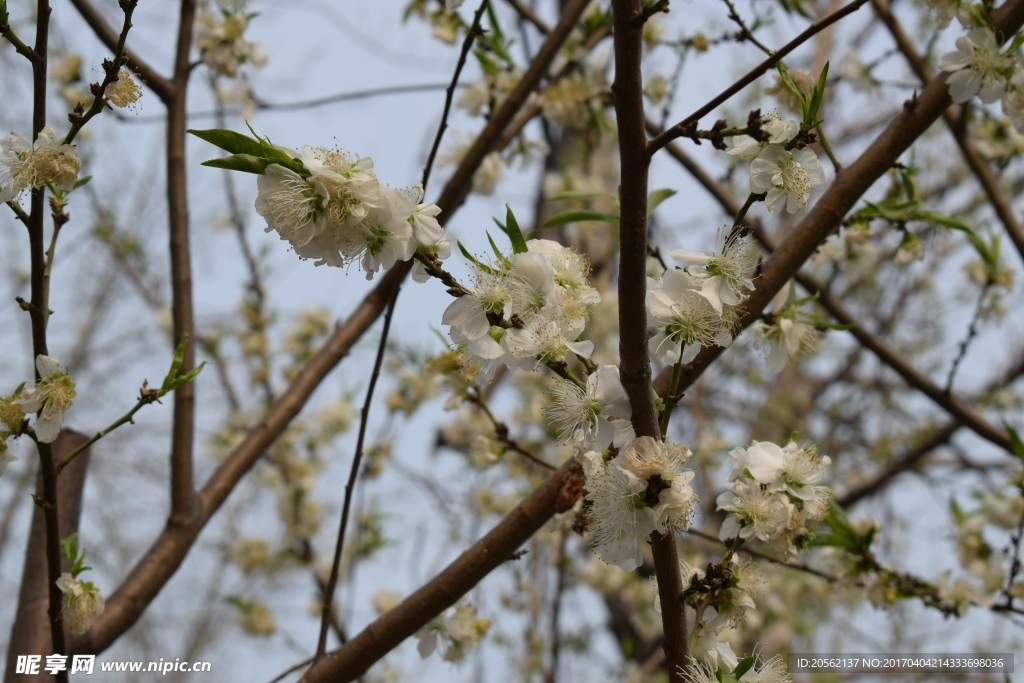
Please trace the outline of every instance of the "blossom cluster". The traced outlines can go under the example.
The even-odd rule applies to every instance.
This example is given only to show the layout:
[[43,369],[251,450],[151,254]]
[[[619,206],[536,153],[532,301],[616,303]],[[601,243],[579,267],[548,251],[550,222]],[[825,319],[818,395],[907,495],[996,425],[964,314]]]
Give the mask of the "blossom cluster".
[[694,471],[683,469],[692,454],[689,447],[643,435],[625,445],[614,457],[608,458],[601,452],[589,451],[582,458],[590,515],[591,545],[602,560],[631,572],[643,561],[641,541],[655,531],[664,534],[675,534],[687,529],[696,507],[696,496],[689,484],[694,476]]
[[767,139],[760,142],[749,135],[741,135],[732,139],[732,147],[728,153],[750,162],[750,192],[757,194],[766,193],[765,201],[768,212],[774,213],[784,207],[788,213],[797,213],[805,209],[809,200],[811,187],[824,181],[824,171],[814,152],[808,148],[796,149],[793,143],[800,131],[800,124],[793,120],[783,121],[776,111],[763,118],[761,128]]
[[220,8],[219,16],[207,9],[201,9],[196,20],[196,45],[199,50],[202,61],[216,74],[232,78],[236,76],[241,65],[248,63],[258,67],[263,66],[266,62],[266,55],[256,42],[245,40],[244,35],[250,20],[254,15],[246,13],[242,4],[236,0],[231,8],[225,7]]
[[773,545],[786,555],[793,556],[813,539],[813,534],[807,527],[807,522],[823,520],[827,513],[831,492],[828,487],[817,485],[831,459],[827,456],[819,456],[814,448],[802,448],[792,441],[781,447],[774,443],[753,441],[748,448],[737,448],[729,453],[732,469],[725,484],[726,491],[717,498],[717,509],[728,513],[720,531],[721,540],[754,538]]
[[450,617],[441,613],[415,634],[418,641],[418,651],[422,658],[427,658],[440,646],[443,659],[450,662],[461,662],[477,646],[490,627],[490,620],[476,616],[476,609],[470,605],[458,605]]
[[269,164],[259,178],[255,209],[268,223],[267,231],[277,231],[281,238],[289,242],[297,255],[304,259],[315,259],[317,265],[344,267],[357,262],[370,280],[377,271],[390,269],[396,262],[410,260],[419,247],[436,249],[443,230],[435,217],[441,212],[435,204],[422,204],[419,188],[399,190],[381,183],[374,172],[372,158],[354,156],[343,150],[305,146],[301,152],[278,148],[291,157],[301,161],[302,173],[278,164]]
[[947,82],[951,98],[957,103],[965,103],[977,96],[986,105],[1000,100],[1003,112],[1019,131],[1024,132],[1024,67],[1017,52],[1017,40],[1003,52],[994,32],[988,26],[977,26],[956,40],[957,51],[943,55],[940,63],[943,70],[950,73]]
[[[728,581],[725,587],[716,589],[715,598],[705,609],[702,620],[703,628],[716,634],[727,628],[733,628],[745,622],[748,611],[755,609],[755,599],[761,591],[764,580],[752,561],[742,562],[734,554],[729,561]],[[705,580],[706,571],[680,558],[679,564],[683,590],[687,591],[693,587],[695,583]],[[658,589],[656,576],[651,576],[651,583],[655,590],[655,611],[661,612],[660,592]],[[698,591],[691,591],[691,596],[687,601],[688,606],[705,598],[705,593]]]
[[443,314],[442,323],[449,326],[451,339],[455,342],[465,375],[480,385],[488,384],[501,363],[510,368],[534,370],[545,364],[559,365],[565,363],[571,354],[588,359],[593,351],[592,341],[578,341],[588,319],[590,307],[600,300],[600,295],[588,282],[589,263],[584,256],[551,240],[531,240],[526,243],[527,250],[507,256],[501,255],[496,264],[488,265],[478,261],[474,265],[474,285],[450,304]]
[[24,191],[40,188],[49,181],[64,191],[72,191],[81,169],[81,162],[70,143],[57,144],[55,130],[45,126],[39,133],[34,145],[24,138],[12,133],[0,140],[0,203],[16,200]]
[[76,396],[75,384],[66,370],[62,371],[58,360],[44,355],[38,355],[35,363],[41,380],[34,386],[24,387],[10,395],[0,398],[0,477],[4,474],[7,464],[19,459],[8,451],[7,440],[21,435],[26,414],[40,413],[33,424],[36,440],[41,443],[51,443],[56,440],[63,424],[64,414],[71,406]]
[[690,363],[702,347],[715,345],[725,347],[730,345],[737,318],[734,308],[745,300],[748,291],[755,289],[752,280],[757,260],[756,250],[750,238],[720,231],[716,252],[697,252],[679,249],[668,252],[673,259],[690,265],[684,269],[675,268],[667,270],[660,281],[649,278],[646,304],[650,334],[649,348],[652,355],[662,363]]
[[717,643],[702,662],[693,662],[689,670],[683,672],[683,679],[689,683],[719,683],[724,680],[735,680],[739,683],[792,683],[794,679],[789,672],[782,656],[778,655],[766,660],[757,655],[751,667],[740,667],[740,661],[728,643]]

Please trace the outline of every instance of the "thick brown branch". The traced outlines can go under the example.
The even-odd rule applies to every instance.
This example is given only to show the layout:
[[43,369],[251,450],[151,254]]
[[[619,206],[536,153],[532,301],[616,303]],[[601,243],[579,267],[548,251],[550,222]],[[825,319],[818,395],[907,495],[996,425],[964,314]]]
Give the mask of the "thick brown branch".
[[347,683],[360,677],[378,660],[464,595],[493,570],[510,559],[517,548],[539,530],[551,516],[566,509],[561,498],[568,482],[581,476],[578,465],[571,459],[543,482],[492,530],[463,553],[436,576],[397,606],[374,621],[341,648],[329,654],[309,670],[303,678],[303,683]]
[[[644,118],[641,65],[643,45],[643,24],[633,20],[644,10],[640,0],[615,0],[613,4],[615,80],[612,86],[617,124],[620,166],[619,275],[618,279],[620,375],[632,408],[632,421],[637,436],[660,437],[661,431],[651,389],[651,368],[649,355],[645,299],[647,288],[647,195],[649,160]],[[670,681],[680,681],[688,658],[688,640],[684,606],[680,599],[682,587],[674,535],[655,532],[650,536],[657,580],[663,603],[662,616],[667,667]]]
[[[187,86],[190,69],[188,60],[196,8],[194,0],[183,0],[181,5],[171,98],[165,100],[168,110],[167,139],[167,193],[169,225],[174,347],[187,339],[180,373],[188,373],[194,366],[194,331],[185,145]],[[190,382],[175,390],[170,461],[171,473],[171,508],[169,524],[187,524],[199,516],[193,478],[193,452],[195,409],[195,382]]]
[[[71,643],[73,652],[97,653],[106,649],[136,621],[178,568],[205,525],[239,482],[305,404],[313,392],[381,314],[395,285],[408,275],[412,262],[405,262],[389,271],[324,345],[269,410],[215,472],[199,494],[199,514],[182,524],[167,526],[107,603],[104,615],[95,621],[89,633]],[[516,113],[519,107],[509,105],[509,101],[522,103],[538,84],[566,38],[587,5],[589,0],[573,0],[522,80],[495,113],[436,201],[442,210],[441,219],[445,224],[465,199],[477,168]]]
[[[1005,430],[994,426],[965,403],[938,386],[910,364],[908,360],[874,334],[869,332],[829,293],[821,288],[809,274],[798,271],[792,275],[809,294],[818,293],[820,302],[839,323],[853,325],[850,331],[864,347],[871,351],[884,363],[894,370],[912,387],[929,397],[963,425],[972,429],[980,436],[1009,451],[1009,439]],[[709,176],[687,155],[675,145],[669,145],[668,152],[691,172],[698,181],[712,194],[727,213],[734,214],[741,208],[721,185]],[[769,252],[773,251],[771,242],[759,225],[753,223],[754,232],[758,239]],[[657,388],[660,395],[663,387],[668,390],[667,370],[658,379]],[[657,129],[648,121],[648,128]]]
[[[848,166],[790,233],[772,256],[764,261],[761,275],[756,282],[757,287],[746,303],[740,326],[745,328],[759,318],[763,309],[831,233],[836,230],[847,213],[876,180],[884,174],[910,146],[952,104],[946,86],[946,74],[940,74],[913,100],[906,102],[904,108],[858,159]],[[1002,33],[1016,32],[1024,22],[1024,0],[1011,0],[989,15],[993,28]],[[724,351],[719,347],[703,348],[695,359],[683,369],[679,390],[687,388]],[[666,370],[654,382],[659,395],[667,393],[671,372]]]
[[[942,114],[947,126],[957,143],[968,166],[977,179],[997,216],[1004,226],[1022,259],[1024,259],[1024,231],[1007,196],[999,185],[997,177],[972,140],[961,116],[953,109],[948,109]],[[871,0],[876,13],[889,30],[900,51],[907,60],[915,74],[924,83],[929,82],[934,76],[930,66],[917,52],[911,39],[906,35],[898,21],[891,13],[886,0]]]

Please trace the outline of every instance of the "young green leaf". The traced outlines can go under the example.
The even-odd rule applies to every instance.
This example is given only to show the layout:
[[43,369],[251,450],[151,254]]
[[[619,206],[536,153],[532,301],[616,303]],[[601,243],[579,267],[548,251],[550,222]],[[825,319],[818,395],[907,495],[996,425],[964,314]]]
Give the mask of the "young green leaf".
[[738,681],[754,666],[755,660],[755,656],[748,656],[739,661],[736,667],[732,673],[736,680]]
[[805,123],[811,124],[816,118],[822,102],[825,91],[827,75],[830,63],[826,62],[811,95],[810,101],[808,105],[808,111],[805,117]]
[[557,214],[549,219],[544,223],[544,227],[552,227],[569,223],[581,221],[600,221],[617,223],[619,220],[619,216],[602,212],[590,210],[568,210]]
[[217,158],[208,160],[201,163],[202,166],[249,173],[260,175],[264,174],[268,166],[277,162],[271,159],[244,154],[236,154],[225,157]]
[[528,249],[527,245],[516,219],[509,205],[506,205],[506,228],[513,250],[514,254],[526,253]]
[[648,196],[647,203],[647,215],[650,216],[656,209],[659,205],[677,193],[678,191],[666,188],[663,188],[652,191]]

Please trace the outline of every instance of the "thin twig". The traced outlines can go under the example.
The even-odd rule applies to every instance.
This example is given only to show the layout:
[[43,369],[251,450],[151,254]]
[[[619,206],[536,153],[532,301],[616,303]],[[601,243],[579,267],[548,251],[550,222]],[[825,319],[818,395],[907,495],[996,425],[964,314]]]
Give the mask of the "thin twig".
[[[147,63],[139,58],[138,55],[129,50],[125,50],[125,64],[140,75],[144,83],[162,100],[166,103],[174,94],[174,84],[159,74]],[[103,17],[88,0],[71,0],[71,3],[100,40],[112,51],[116,50],[119,36],[106,22]]]
[[976,336],[978,331],[977,327],[984,309],[984,302],[992,284],[991,280],[986,282],[982,287],[970,322],[968,328],[966,336],[960,345],[958,353],[952,363],[945,386],[945,392],[949,395],[952,391],[954,380],[959,366],[966,354],[971,343]]
[[437,153],[448,125],[447,123],[456,87],[463,68],[473,44],[480,32],[480,23],[483,15],[489,5],[489,0],[482,0],[474,16],[473,21],[467,31],[451,82],[447,89],[444,107],[441,120],[425,165],[421,182],[422,191],[425,192]]
[[[67,651],[62,612],[62,593],[57,584],[61,571],[62,552],[60,546],[59,504],[56,469],[51,444],[37,441],[42,485],[35,502],[43,509],[46,534],[45,542],[47,563],[48,613],[54,654],[65,655]],[[29,309],[32,334],[33,356],[48,355],[45,302],[46,296],[46,259],[44,251],[44,210],[46,187],[32,189],[28,226],[30,249],[30,272],[31,300]],[[46,123],[47,77],[48,29],[51,10],[48,0],[37,0],[34,52],[41,58],[32,62],[33,88],[32,138],[36,139]],[[57,683],[67,683],[68,675],[65,669],[57,673]],[[41,379],[37,367],[35,373],[37,383]]]
[[542,33],[546,35],[550,32],[550,27],[534,12],[532,8],[517,0],[506,0],[507,3],[524,19],[530,23]]
[[373,395],[381,370],[395,305],[400,291],[400,283],[396,283],[390,297],[384,317],[383,329],[363,406],[354,456],[345,490],[342,512],[330,575],[323,598],[323,609],[317,649],[313,660],[314,664],[325,656],[327,633],[330,625],[334,594],[337,584],[344,545],[345,532],[350,512],[351,504],[363,454],[363,449]]
[[855,0],[846,6],[815,23],[736,82],[691,115],[661,133],[651,140],[649,151],[651,156],[671,141],[679,137],[691,126],[769,70],[791,52],[822,30],[855,11],[869,0]]
[[139,0],[130,0],[121,4],[124,16],[122,28],[117,40],[112,59],[103,63],[104,71],[104,77],[98,85],[94,83],[93,94],[93,101],[89,109],[83,115],[77,108],[70,118],[72,125],[64,139],[64,143],[71,143],[87,123],[107,106],[105,91],[106,87],[118,80],[120,68],[125,61],[125,44],[128,33],[132,26],[132,15]]

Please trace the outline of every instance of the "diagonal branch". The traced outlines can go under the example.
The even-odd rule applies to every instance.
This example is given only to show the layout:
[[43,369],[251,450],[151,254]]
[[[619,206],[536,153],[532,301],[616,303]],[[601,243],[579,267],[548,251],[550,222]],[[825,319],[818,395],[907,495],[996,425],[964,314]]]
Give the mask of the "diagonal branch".
[[[947,74],[940,74],[925,87],[918,97],[905,103],[904,108],[856,161],[845,168],[819,200],[793,228],[789,235],[772,255],[764,261],[756,289],[747,301],[740,323],[741,329],[747,327],[760,317],[761,312],[825,239],[834,231],[858,200],[898,159],[951,104],[946,83]],[[1016,32],[1024,22],[1024,0],[1011,0],[990,14],[991,24],[995,30],[1005,33]],[[705,347],[683,370],[680,380],[680,390],[687,388],[724,350],[720,347]],[[655,388],[661,396],[667,392],[671,371],[665,370],[655,379]]]
[[[157,73],[150,65],[139,58],[133,51],[125,49],[125,64],[139,74],[145,83],[162,101],[166,102],[173,97],[174,84],[170,81]],[[116,51],[119,39],[118,35],[91,3],[87,0],[70,0],[73,5],[101,42],[105,44],[110,51]]]
[[[809,294],[819,294],[819,302],[839,323],[854,326],[849,330],[865,348],[871,351],[884,363],[894,370],[913,388],[926,395],[963,425],[970,428],[983,438],[1006,450],[1010,451],[1010,442],[1005,430],[994,426],[960,399],[942,389],[914,367],[906,358],[875,335],[866,330],[840,303],[835,297],[825,290],[809,274],[799,271],[792,275]],[[684,152],[675,145],[669,145],[668,152],[676,159],[711,193],[728,214],[736,214],[741,208],[719,183],[712,178]],[[773,251],[771,240],[756,222],[749,221],[758,240],[769,252]],[[666,372],[659,379],[658,389],[660,394],[662,386],[667,389]],[[649,121],[647,127],[657,129]]]
[[812,25],[725,90],[695,112],[678,123],[656,135],[651,141],[650,154],[652,155],[671,141],[683,135],[691,125],[695,123],[766,73],[792,51],[829,26],[857,10],[869,0],[855,0],[844,7]]
[[[139,619],[146,608],[177,570],[204,527],[239,482],[304,406],[314,391],[383,312],[393,288],[405,278],[411,268],[411,261],[398,265],[388,272],[296,377],[287,389],[212,475],[198,495],[198,514],[184,523],[167,526],[107,602],[105,613],[93,622],[92,630],[71,642],[71,650],[78,653],[99,653],[107,648]],[[531,92],[536,88],[587,4],[589,0],[572,0],[559,22],[521,80],[494,114],[436,201],[442,210],[442,223],[448,222],[467,196],[473,175]]]
[[574,485],[582,484],[580,466],[570,459],[544,481],[493,529],[463,553],[436,576],[394,608],[378,618],[338,650],[332,652],[310,669],[302,679],[303,683],[347,683],[360,677],[377,661],[470,590],[494,569],[510,559],[517,548],[541,528],[550,517],[571,507],[580,491],[572,492]]
[[[1002,223],[1020,255],[1024,259],[1024,230],[1017,218],[1009,199],[1000,187],[997,177],[968,134],[963,118],[953,109],[948,109],[942,114],[947,126],[957,143],[967,165],[976,177],[997,216]],[[889,30],[899,50],[905,57],[914,72],[923,83],[929,82],[934,76],[929,64],[917,53],[913,43],[903,30],[897,19],[891,14],[887,0],[871,0],[876,13]]]

